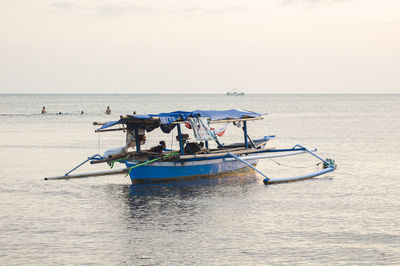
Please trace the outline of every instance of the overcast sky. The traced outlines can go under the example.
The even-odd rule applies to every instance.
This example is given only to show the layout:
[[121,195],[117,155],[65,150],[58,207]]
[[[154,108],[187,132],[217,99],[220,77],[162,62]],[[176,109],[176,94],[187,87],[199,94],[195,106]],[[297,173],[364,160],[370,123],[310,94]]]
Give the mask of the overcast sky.
[[247,93],[400,93],[400,0],[180,0],[27,0],[23,1],[0,0],[0,93],[223,93],[237,87]]

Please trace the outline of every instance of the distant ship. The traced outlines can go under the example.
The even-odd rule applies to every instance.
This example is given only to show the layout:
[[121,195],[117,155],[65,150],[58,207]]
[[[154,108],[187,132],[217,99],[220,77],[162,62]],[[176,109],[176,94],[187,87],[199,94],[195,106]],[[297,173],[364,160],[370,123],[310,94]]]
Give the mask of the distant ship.
[[231,96],[243,96],[244,94],[244,92],[243,92],[238,89],[234,89],[226,93],[226,95]]

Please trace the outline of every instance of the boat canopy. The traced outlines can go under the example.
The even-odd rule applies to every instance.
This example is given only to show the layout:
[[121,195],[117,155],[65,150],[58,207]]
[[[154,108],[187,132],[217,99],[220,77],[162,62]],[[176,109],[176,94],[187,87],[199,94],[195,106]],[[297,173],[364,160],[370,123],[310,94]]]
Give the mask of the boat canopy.
[[111,121],[106,123],[100,128],[95,131],[100,131],[104,129],[108,128],[117,124],[147,124],[146,129],[150,127],[155,128],[161,126],[163,129],[163,126],[173,126],[172,123],[179,121],[186,121],[190,117],[208,117],[210,121],[225,120],[231,119],[254,118],[263,116],[259,113],[254,112],[235,109],[231,109],[229,110],[197,110],[189,112],[185,111],[176,111],[168,113],[151,114],[133,115],[128,115],[121,117],[121,119],[117,121]]

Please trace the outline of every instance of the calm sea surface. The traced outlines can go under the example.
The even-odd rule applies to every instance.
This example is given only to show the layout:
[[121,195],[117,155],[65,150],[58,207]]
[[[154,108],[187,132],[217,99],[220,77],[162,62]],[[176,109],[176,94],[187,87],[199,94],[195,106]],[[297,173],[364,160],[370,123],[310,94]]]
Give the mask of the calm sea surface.
[[[175,265],[179,264],[204,265],[357,264],[400,265],[400,95],[250,95],[233,97],[221,95],[0,95],[0,265],[35,264],[40,265],[79,264]],[[254,138],[270,135],[278,135],[269,145],[278,148],[291,147],[298,143],[311,148],[317,147],[321,156],[335,159],[339,167],[337,171],[309,181],[267,186],[262,183],[262,177],[255,173],[218,179],[194,182],[139,186],[131,185],[128,177],[120,175],[57,181],[43,181],[44,177],[62,175],[89,156],[124,144],[124,134],[119,132],[96,134],[92,122],[117,120],[121,114],[166,112],[178,110],[211,109],[228,109],[232,108],[246,109],[268,114],[264,120],[249,124],[249,134]],[[259,161],[258,168],[271,177],[284,177],[315,171],[316,162],[310,155],[296,158]],[[176,147],[175,136],[150,132],[147,147],[165,139],[168,146]],[[231,125],[221,142],[227,143],[243,140],[240,130]],[[79,172],[109,169],[107,165],[87,165]],[[108,105],[112,111],[110,117],[103,114]],[[44,105],[48,111],[47,115],[39,114]]]

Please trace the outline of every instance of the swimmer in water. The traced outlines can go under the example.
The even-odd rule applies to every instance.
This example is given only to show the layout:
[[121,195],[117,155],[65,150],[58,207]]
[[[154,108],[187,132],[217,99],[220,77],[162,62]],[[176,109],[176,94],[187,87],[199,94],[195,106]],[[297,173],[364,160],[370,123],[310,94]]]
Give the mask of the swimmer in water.
[[47,112],[44,106],[43,107],[41,113],[42,114],[46,114]]
[[109,106],[108,106],[106,110],[105,114],[110,115],[111,114],[111,110]]

